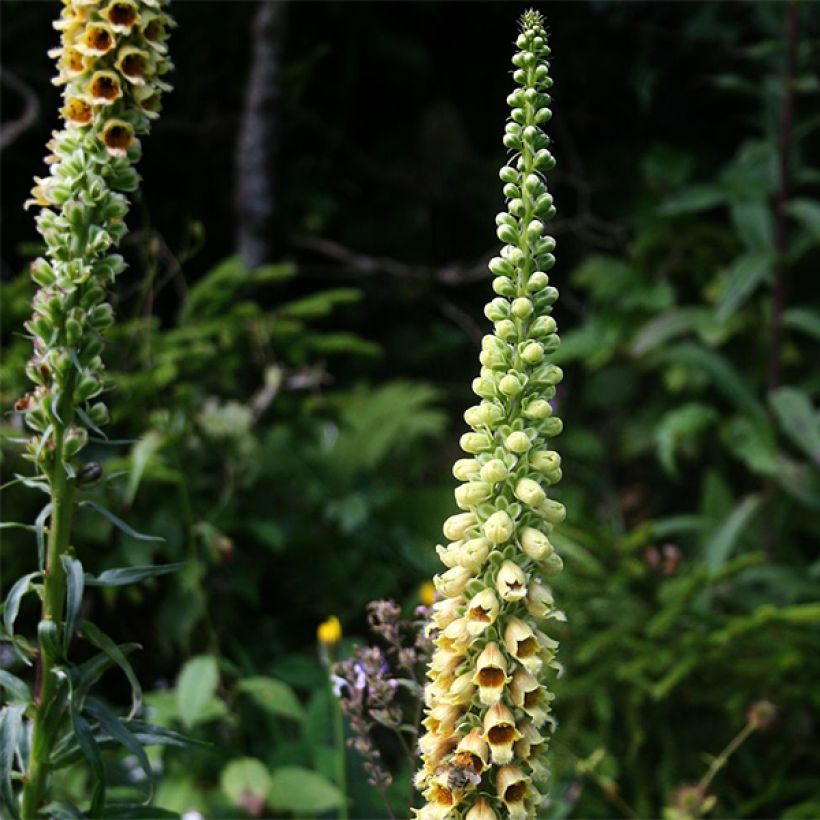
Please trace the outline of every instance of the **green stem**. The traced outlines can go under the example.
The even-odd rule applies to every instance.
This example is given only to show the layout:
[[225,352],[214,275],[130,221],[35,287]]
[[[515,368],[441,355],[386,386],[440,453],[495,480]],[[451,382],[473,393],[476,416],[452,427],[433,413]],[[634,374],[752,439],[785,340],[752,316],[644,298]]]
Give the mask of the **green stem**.
[[[52,479],[52,513],[47,552],[42,605],[42,619],[56,622],[60,635],[66,589],[66,580],[61,558],[68,550],[74,510],[74,486],[61,459],[64,430],[60,429],[56,437],[54,453],[57,460]],[[50,708],[57,693],[57,679],[53,672],[54,662],[41,644],[38,662],[38,675],[40,690],[35,699],[35,710],[29,767],[22,794],[22,815],[25,820],[36,817],[44,801],[52,746],[56,735],[58,717]]]
[[348,795],[346,769],[346,751],[343,712],[331,685],[330,690],[332,707],[334,712],[334,741],[336,756],[336,774],[337,784],[342,793],[342,801],[339,812],[339,820],[348,820],[349,816],[348,807]]
[[727,763],[729,759],[748,738],[755,730],[755,726],[752,722],[748,722],[744,727],[730,742],[724,749],[712,762],[704,776],[698,783],[698,788],[704,794],[714,778],[718,773]]

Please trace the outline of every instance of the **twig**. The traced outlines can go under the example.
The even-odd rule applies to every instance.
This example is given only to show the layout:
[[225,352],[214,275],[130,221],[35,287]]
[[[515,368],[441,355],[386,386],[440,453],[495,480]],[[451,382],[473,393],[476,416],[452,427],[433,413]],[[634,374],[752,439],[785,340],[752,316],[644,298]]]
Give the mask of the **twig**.
[[0,81],[23,99],[23,113],[18,118],[0,126],[0,151],[5,150],[23,134],[36,123],[40,112],[40,106],[36,95],[33,90],[14,73],[5,68],[0,73]]

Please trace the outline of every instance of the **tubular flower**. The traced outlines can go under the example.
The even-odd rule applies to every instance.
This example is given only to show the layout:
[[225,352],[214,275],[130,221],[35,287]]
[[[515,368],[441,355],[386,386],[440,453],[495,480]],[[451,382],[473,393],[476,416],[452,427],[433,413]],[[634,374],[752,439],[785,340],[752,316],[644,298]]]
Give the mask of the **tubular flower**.
[[563,374],[548,358],[560,345],[551,313],[558,291],[548,283],[555,243],[544,231],[555,210],[543,174],[555,165],[541,126],[550,119],[548,50],[542,16],[532,10],[523,14],[512,76],[518,86],[507,99],[512,110],[503,141],[514,156],[500,171],[508,208],[496,217],[497,234],[504,248],[489,264],[495,295],[484,310],[495,331],[482,339],[479,376],[472,383],[479,401],[463,415],[470,428],[459,440],[465,455],[454,464],[456,512],[443,525],[447,545],[437,549],[445,569],[434,580],[439,596],[430,628],[436,648],[427,674],[425,732],[419,741],[422,765],[414,781],[427,802],[417,816],[477,820],[535,817],[543,798],[533,783],[543,784],[549,772],[544,759],[554,722],[550,714],[552,697],[545,678],[559,668],[555,656],[557,644],[545,631],[550,620],[564,620],[542,578],[557,573],[563,564],[548,536],[565,515],[564,507],[548,495],[561,476],[561,460],[549,443],[563,429],[551,403]]
[[56,462],[73,458],[81,451],[92,432],[108,420],[106,404],[96,399],[103,390],[102,332],[114,319],[104,293],[125,266],[122,257],[113,252],[125,233],[126,193],[136,189],[139,177],[133,167],[140,154],[139,135],[148,134],[150,119],[145,110],[145,94],[156,95],[169,87],[160,80],[153,47],[140,31],[143,19],[160,20],[159,39],[172,24],[164,9],[167,1],[136,0],[64,0],[61,16],[54,26],[61,33],[61,45],[49,53],[58,62],[55,84],[63,86],[63,129],[54,133],[49,145],[49,176],[37,181],[28,204],[42,207],[36,223],[46,245],[46,255],[31,263],[31,276],[40,287],[33,301],[34,314],[25,327],[33,338],[34,354],[26,370],[36,388],[17,403],[33,433],[26,455],[48,475]]

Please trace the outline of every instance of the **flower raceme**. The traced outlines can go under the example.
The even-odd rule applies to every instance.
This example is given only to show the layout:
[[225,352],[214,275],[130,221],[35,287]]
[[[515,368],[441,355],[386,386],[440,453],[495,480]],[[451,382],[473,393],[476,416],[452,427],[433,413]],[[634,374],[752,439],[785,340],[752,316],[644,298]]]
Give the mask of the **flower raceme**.
[[563,374],[547,360],[559,343],[551,308],[558,295],[547,274],[554,263],[554,240],[545,234],[545,222],[556,214],[543,174],[555,165],[541,126],[551,118],[546,36],[541,15],[531,10],[523,15],[514,62],[516,89],[507,99],[512,110],[503,141],[514,157],[500,171],[508,208],[496,217],[497,234],[505,247],[489,264],[496,296],[484,309],[495,330],[482,341],[480,374],[472,386],[481,402],[464,413],[470,429],[459,442],[468,457],[457,460],[452,473],[461,483],[454,493],[459,512],[445,521],[443,532],[449,543],[436,548],[446,569],[434,579],[439,599],[434,603],[431,629],[435,646],[425,690],[425,733],[419,741],[422,763],[415,782],[427,802],[416,814],[424,820],[492,820],[499,817],[535,817],[549,773],[543,758],[553,726],[545,671],[559,669],[554,655],[558,644],[543,631],[547,619],[563,619],[543,578],[559,572],[563,563],[548,539],[552,528],[564,519],[564,506],[547,497],[548,489],[561,479],[561,459],[547,444],[563,428],[550,403]]
[[[63,129],[54,133],[49,145],[49,176],[37,180],[28,204],[42,207],[36,222],[47,247],[47,255],[32,262],[31,275],[40,288],[34,298],[34,315],[25,327],[33,337],[34,355],[26,369],[36,388],[16,404],[35,434],[29,442],[28,454],[47,475],[60,458],[72,459],[83,447],[90,432],[107,421],[106,404],[95,400],[103,390],[100,332],[113,321],[113,309],[105,300],[105,290],[125,267],[122,257],[112,252],[127,230],[123,221],[129,206],[124,194],[137,188],[138,176],[132,166],[140,155],[139,135],[148,133],[151,120],[158,115],[160,94],[171,87],[161,79],[172,67],[167,55],[167,30],[173,23],[164,10],[167,0],[66,0],[56,27],[61,33],[61,45],[49,54],[57,59],[58,73],[53,82],[63,87]],[[68,422],[62,436],[57,435],[63,421]]]

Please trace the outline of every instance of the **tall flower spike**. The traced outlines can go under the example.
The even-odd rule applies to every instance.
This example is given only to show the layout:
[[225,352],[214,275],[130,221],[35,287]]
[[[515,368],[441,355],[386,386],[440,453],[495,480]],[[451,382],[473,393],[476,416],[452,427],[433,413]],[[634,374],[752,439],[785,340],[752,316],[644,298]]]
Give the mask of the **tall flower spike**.
[[[427,733],[419,741],[423,764],[415,780],[426,801],[416,815],[422,819],[534,817],[543,798],[533,783],[541,785],[549,772],[543,759],[552,725],[546,673],[559,667],[554,659],[556,643],[544,633],[546,619],[559,619],[550,590],[540,579],[561,570],[561,560],[547,537],[564,516],[563,505],[547,497],[548,489],[561,478],[560,458],[547,443],[563,429],[550,404],[563,373],[547,359],[560,343],[551,311],[558,294],[548,281],[556,242],[544,232],[555,211],[543,174],[555,165],[541,126],[551,118],[546,36],[542,15],[530,10],[522,15],[513,77],[518,87],[507,99],[512,110],[503,141],[513,156],[500,172],[508,208],[496,217],[497,235],[505,246],[489,264],[496,296],[484,311],[495,332],[484,337],[480,358],[482,369],[472,388],[482,401],[464,413],[471,430],[461,437],[461,447],[470,457],[457,460],[453,472],[462,483],[455,492],[456,505],[462,510],[444,522],[444,535],[454,543],[437,549],[447,569],[434,580],[441,599],[434,607],[435,650],[425,693]],[[440,721],[441,703],[458,703],[462,711],[456,720]],[[467,738],[480,750],[480,764],[465,765]]]
[[[136,189],[139,177],[133,167],[140,154],[139,136],[146,134],[158,109],[160,92],[170,89],[161,77],[173,67],[165,56],[166,31],[173,23],[164,11],[168,0],[63,0],[63,9],[55,27],[61,34],[61,45],[50,53],[58,61],[54,84],[63,87],[63,126],[49,141],[49,176],[37,180],[29,204],[41,207],[36,223],[47,252],[31,264],[31,276],[39,288],[33,299],[33,315],[25,326],[33,341],[33,353],[26,370],[35,388],[16,403],[32,433],[25,456],[35,463],[40,479],[48,482],[51,499],[48,544],[44,562],[37,699],[33,707],[33,724],[27,770],[23,778],[22,815],[37,816],[47,798],[51,747],[55,740],[55,722],[66,711],[59,701],[66,676],[53,649],[55,635],[60,637],[66,591],[64,560],[68,557],[75,491],[94,471],[80,468],[75,461],[93,432],[106,423],[109,410],[98,398],[103,390],[102,331],[113,322],[113,308],[105,299],[107,289],[125,266],[122,256],[113,252],[126,232],[127,193]],[[100,790],[96,790],[91,815],[99,810]]]

